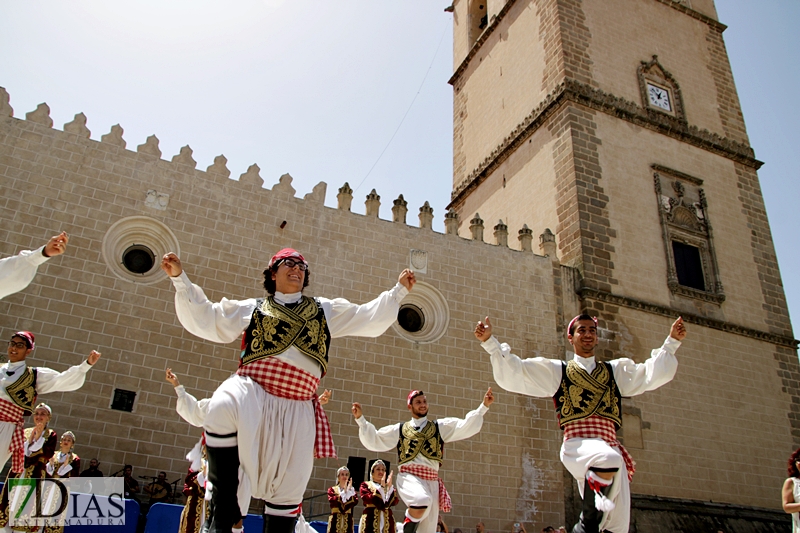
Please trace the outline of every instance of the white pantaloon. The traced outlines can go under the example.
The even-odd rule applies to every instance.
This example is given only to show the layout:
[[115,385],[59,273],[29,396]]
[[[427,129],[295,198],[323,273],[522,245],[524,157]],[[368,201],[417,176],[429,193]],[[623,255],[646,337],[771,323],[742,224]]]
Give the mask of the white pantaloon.
[[[219,435],[237,433],[237,438],[226,443],[207,437],[207,445],[214,447],[234,446],[238,441],[240,465],[249,482],[252,496],[273,505],[292,508],[283,509],[267,508],[266,514],[279,515],[293,515],[301,503],[313,466],[313,456],[316,431],[313,401],[301,401],[279,398],[268,393],[257,383],[248,377],[234,375],[221,384],[211,398],[204,426],[205,431]],[[240,494],[240,502],[244,495]]]
[[16,427],[16,423],[4,422],[0,422],[0,468],[1,470],[11,456],[9,449],[14,431]]
[[573,438],[563,442],[560,453],[561,461],[577,481],[579,490],[583,499],[584,481],[587,473],[591,467],[607,469],[612,468],[618,469],[613,478],[613,482],[607,496],[616,506],[613,510],[605,513],[600,526],[601,531],[605,529],[614,533],[628,533],[630,517],[630,485],[625,464],[621,454],[617,449],[608,445],[604,440],[597,438]]
[[438,520],[439,511],[438,480],[431,481],[422,479],[412,474],[401,472],[397,476],[396,487],[400,497],[407,507],[428,507],[420,520],[416,533],[435,533]]

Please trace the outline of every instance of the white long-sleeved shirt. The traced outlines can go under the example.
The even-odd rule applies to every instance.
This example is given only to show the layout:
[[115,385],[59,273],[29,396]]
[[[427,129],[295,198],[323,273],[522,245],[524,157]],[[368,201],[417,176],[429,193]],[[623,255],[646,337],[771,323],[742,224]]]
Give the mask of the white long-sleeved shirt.
[[198,401],[194,396],[188,393],[183,385],[179,385],[174,389],[178,397],[176,408],[179,415],[186,421],[192,425],[198,427],[202,427],[206,416],[208,412],[208,407],[210,402],[210,398],[206,398]]
[[[91,367],[87,360],[79,365],[72,366],[63,372],[58,372],[46,367],[35,367],[37,371],[36,390],[38,395],[54,392],[65,392],[77,390],[84,384],[86,374]],[[0,399],[11,402],[11,398],[7,395],[6,388],[18,380],[27,366],[24,360],[16,362],[8,362],[0,365]]]
[[[480,345],[490,354],[494,377],[498,385],[508,391],[538,397],[552,397],[558,390],[562,377],[562,361],[541,357],[522,359],[511,353],[510,345],[500,342],[493,336]],[[669,335],[660,348],[652,350],[650,358],[646,362],[638,364],[628,358],[615,359],[608,362],[612,367],[615,380],[622,396],[628,397],[637,395],[656,389],[672,380],[677,370],[677,361],[675,353],[681,343]],[[573,359],[590,374],[596,367],[595,357],[583,358],[573,353]]]
[[21,251],[18,255],[0,259],[0,299],[17,292],[21,291],[29,285],[35,276],[39,265],[50,259],[43,254],[44,246],[34,250],[29,250]]
[[[437,420],[440,434],[445,443],[466,439],[478,433],[482,426],[484,414],[489,410],[481,401],[480,406],[466,415],[464,419],[450,417]],[[382,452],[396,448],[400,434],[400,428],[403,423],[394,424],[377,429],[363,415],[356,420],[359,427],[359,438],[364,447],[371,451]],[[438,471],[440,464],[419,454],[409,463],[424,465]],[[420,418],[412,418],[410,422],[420,429],[424,428],[428,421],[427,416]]]
[[[188,332],[212,342],[229,343],[238,339],[249,324],[256,305],[256,298],[238,301],[224,298],[217,304],[209,301],[201,288],[191,282],[185,272],[170,278],[176,288],[175,303],[178,319]],[[332,338],[347,336],[378,337],[396,320],[400,302],[409,291],[399,283],[395,287],[382,293],[372,301],[361,305],[351,303],[343,298],[332,299],[318,298],[325,314],[328,328]],[[286,351],[274,357],[310,373],[316,377],[321,377],[321,368],[315,360],[303,354],[291,345]],[[274,296],[279,303],[290,304],[300,300],[302,293],[284,294],[277,291]]]

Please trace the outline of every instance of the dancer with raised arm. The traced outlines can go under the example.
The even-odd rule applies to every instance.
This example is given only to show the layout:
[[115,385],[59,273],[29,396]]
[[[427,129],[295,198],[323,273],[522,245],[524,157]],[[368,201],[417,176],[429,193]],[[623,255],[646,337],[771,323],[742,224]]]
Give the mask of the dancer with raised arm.
[[687,333],[681,317],[672,324],[669,335],[659,349],[654,349],[646,363],[636,364],[632,359],[624,358],[603,362],[595,362],[594,350],[598,343],[597,319],[582,313],[568,324],[568,340],[574,351],[574,356],[568,361],[538,357],[522,359],[512,353],[508,344],[502,344],[492,336],[492,325],[488,317],[475,327],[474,334],[490,355],[495,381],[506,390],[536,397],[552,397],[555,403],[558,420],[565,434],[560,454],[562,462],[576,480],[583,500],[581,517],[572,533],[597,533],[601,531],[628,533],[630,517],[630,481],[634,471],[634,461],[616,437],[616,431],[622,424],[622,396],[634,396],[656,389],[672,380],[677,370],[675,353]]
[[361,405],[357,402],[352,405],[352,412],[359,427],[359,437],[362,444],[370,451],[383,452],[396,448],[398,452],[399,474],[397,478],[397,489],[401,498],[408,508],[404,520],[403,533],[435,533],[439,512],[450,512],[450,499],[438,474],[443,458],[443,444],[465,439],[478,433],[482,427],[483,417],[495,399],[489,387],[479,407],[468,413],[464,419],[454,418],[445,418],[434,421],[428,421],[428,402],[423,390],[412,390],[407,397],[407,407],[412,416],[411,420],[378,429],[364,418]]
[[25,250],[14,256],[0,259],[0,299],[25,289],[35,277],[38,267],[50,258],[64,253],[68,242],[68,236],[65,231],[51,238],[47,244],[35,250]]
[[237,473],[240,464],[250,480],[253,496],[266,501],[265,530],[269,533],[292,533],[301,510],[302,498],[312,471],[314,457],[335,457],[329,424],[316,398],[316,389],[327,370],[330,339],[344,336],[378,337],[395,321],[400,302],[416,281],[412,271],[401,271],[397,285],[367,304],[357,305],[343,299],[309,298],[301,293],[309,281],[309,264],[298,251],[286,248],[273,255],[264,271],[264,285],[269,297],[210,302],[200,288],[190,282],[177,255],[171,253],[164,255],[161,265],[176,288],[175,305],[179,320],[190,333],[214,342],[229,343],[243,336],[239,370],[215,391],[209,403],[204,425],[212,493],[210,533],[231,533],[231,527],[243,516],[236,501]]

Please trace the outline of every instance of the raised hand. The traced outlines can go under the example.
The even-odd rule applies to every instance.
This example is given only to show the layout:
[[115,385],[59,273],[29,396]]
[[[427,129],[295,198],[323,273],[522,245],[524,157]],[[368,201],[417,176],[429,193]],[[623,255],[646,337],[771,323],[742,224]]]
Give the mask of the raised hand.
[[54,236],[50,238],[44,249],[44,255],[48,257],[59,255],[65,252],[68,241],[68,236],[66,232],[62,231],[59,235]]
[[411,291],[413,287],[416,282],[416,278],[414,272],[409,269],[405,269],[399,274],[398,282],[405,287],[410,291]]
[[493,403],[494,399],[493,393],[491,388],[490,386],[484,397],[484,398],[483,402],[484,406],[488,407]]
[[101,353],[96,351],[97,350],[92,350],[89,355],[87,361],[90,365],[93,365],[98,361],[102,354]]
[[179,276],[183,271],[181,262],[178,256],[174,252],[170,252],[162,256],[161,267],[165,272],[168,276],[173,277]]
[[670,336],[679,341],[682,341],[686,337],[687,333],[682,317],[679,317],[671,326]]
[[485,322],[479,321],[476,326],[474,332],[475,336],[479,341],[484,342],[488,340],[492,335],[492,326],[488,316],[484,318]]
[[356,402],[352,404],[351,411],[355,419],[357,419],[361,418],[362,414],[362,408],[360,404],[361,403]]
[[174,387],[178,387],[180,384],[178,379],[176,375],[172,372],[171,368],[167,368],[166,370],[165,377],[166,381],[167,381]]
[[326,405],[329,401],[332,395],[332,394],[331,390],[325,389],[323,393],[318,397],[318,401],[321,406],[322,406]]

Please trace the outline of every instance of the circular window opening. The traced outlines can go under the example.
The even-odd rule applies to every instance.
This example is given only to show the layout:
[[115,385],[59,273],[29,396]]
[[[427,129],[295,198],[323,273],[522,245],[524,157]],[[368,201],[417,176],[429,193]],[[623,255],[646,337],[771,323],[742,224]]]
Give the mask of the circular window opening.
[[150,271],[153,267],[155,263],[155,254],[146,246],[138,244],[134,244],[126,249],[122,255],[122,262],[125,268],[130,272],[137,274],[144,274]]
[[398,324],[406,331],[413,333],[421,331],[425,324],[425,316],[420,308],[414,305],[407,304],[400,307],[398,314]]

